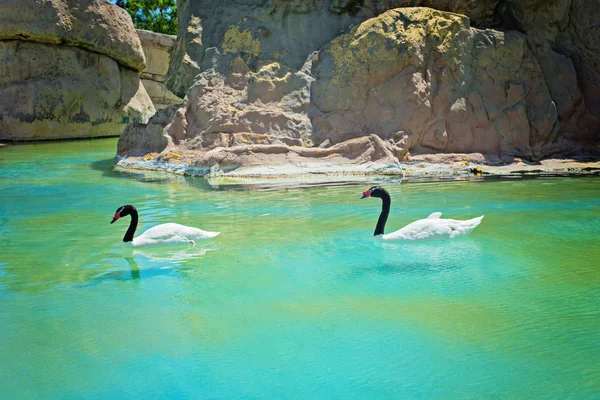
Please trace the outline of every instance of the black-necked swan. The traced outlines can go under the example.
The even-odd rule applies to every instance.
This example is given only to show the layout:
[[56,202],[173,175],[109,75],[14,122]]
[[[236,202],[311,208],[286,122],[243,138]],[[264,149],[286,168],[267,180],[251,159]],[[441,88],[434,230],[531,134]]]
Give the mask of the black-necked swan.
[[111,222],[111,224],[120,218],[131,214],[131,222],[122,242],[131,243],[133,247],[152,245],[159,245],[180,244],[191,243],[195,245],[196,241],[200,241],[210,239],[220,234],[220,232],[209,232],[196,228],[174,223],[166,223],[155,226],[147,230],[141,235],[134,238],[134,234],[138,223],[138,213],[135,207],[131,205],[124,205],[117,209]]
[[390,210],[391,198],[389,193],[381,187],[375,186],[363,192],[361,199],[372,197],[377,197],[382,199],[382,209],[374,232],[374,236],[379,237],[383,240],[390,241],[412,241],[438,239],[449,239],[469,234],[479,225],[484,216],[481,216],[467,220],[441,219],[442,212],[436,212],[431,214],[425,219],[415,221],[395,232],[385,235],[384,231]]

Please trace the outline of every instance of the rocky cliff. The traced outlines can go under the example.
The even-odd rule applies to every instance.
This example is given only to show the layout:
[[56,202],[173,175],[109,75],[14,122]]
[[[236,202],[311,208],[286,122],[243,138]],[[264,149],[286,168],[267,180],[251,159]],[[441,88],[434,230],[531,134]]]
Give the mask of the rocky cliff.
[[159,112],[147,125],[132,125],[121,135],[118,154],[162,160],[160,152],[180,151],[188,164],[206,168],[216,164],[230,168],[277,159],[281,162],[302,159],[364,161],[405,159],[409,153],[479,153],[497,156],[539,158],[557,154],[595,152],[600,138],[600,110],[596,108],[599,75],[597,23],[600,13],[598,0],[552,0],[547,2],[499,0],[461,0],[454,2],[439,0],[333,0],[297,1],[253,0],[235,1],[179,0],[180,30],[166,82],[174,92],[186,98],[181,106]]
[[164,34],[138,29],[137,31],[146,59],[146,69],[140,74],[142,82],[156,109],[161,109],[173,104],[178,104],[182,102],[182,99],[173,94],[164,84],[165,78],[169,68],[170,54],[175,44],[176,36]]
[[123,9],[101,0],[0,0],[0,140],[27,140],[113,136],[120,134],[128,123],[145,122],[154,112],[154,108],[139,78],[139,74],[145,67],[146,62],[140,42],[129,16]]

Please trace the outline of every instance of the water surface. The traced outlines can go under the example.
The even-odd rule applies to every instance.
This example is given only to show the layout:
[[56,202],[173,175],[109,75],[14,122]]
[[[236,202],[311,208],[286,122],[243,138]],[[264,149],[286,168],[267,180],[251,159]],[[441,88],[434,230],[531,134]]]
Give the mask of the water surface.
[[[72,399],[159,398],[251,399],[376,399],[433,398],[596,399],[600,397],[600,177],[417,183],[380,182],[391,192],[393,201],[388,233],[437,210],[452,218],[486,217],[469,239],[408,245],[374,243],[371,236],[381,207],[378,199],[359,200],[365,184],[293,188],[212,186],[200,178],[114,171],[112,161],[116,139],[17,146],[0,149],[0,393],[2,399],[51,398]],[[109,224],[115,209],[124,204],[134,204],[140,212],[139,232],[160,223],[175,222],[223,232],[218,238],[195,247],[130,251],[121,242],[129,220]]]

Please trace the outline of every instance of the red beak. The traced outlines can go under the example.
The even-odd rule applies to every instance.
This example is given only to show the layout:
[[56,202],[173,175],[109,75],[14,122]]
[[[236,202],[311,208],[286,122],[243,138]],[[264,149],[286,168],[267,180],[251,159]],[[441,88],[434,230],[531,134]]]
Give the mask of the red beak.
[[371,191],[369,190],[367,190],[363,192],[362,195],[361,199],[363,199],[371,196]]

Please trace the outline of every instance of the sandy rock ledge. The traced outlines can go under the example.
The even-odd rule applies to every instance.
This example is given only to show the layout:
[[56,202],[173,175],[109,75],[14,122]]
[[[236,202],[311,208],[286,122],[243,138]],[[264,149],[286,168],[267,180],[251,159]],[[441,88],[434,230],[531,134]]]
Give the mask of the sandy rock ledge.
[[[222,184],[256,183],[282,181],[293,182],[297,181],[317,183],[335,180],[352,181],[362,181],[385,177],[412,180],[475,179],[487,177],[509,177],[571,175],[600,175],[600,160],[566,159],[550,159],[533,163],[514,158],[510,160],[491,156],[487,157],[479,153],[463,154],[425,154],[407,157],[404,162],[355,160],[348,159],[339,154],[321,158],[309,158],[295,148],[282,149],[276,158],[269,158],[270,164],[260,163],[258,157],[246,154],[255,161],[240,165],[233,164],[227,156],[223,157],[224,164],[215,163],[211,166],[199,164],[197,156],[192,153],[169,152],[149,154],[143,157],[116,157],[116,167],[129,170],[159,171],[182,175],[206,177],[208,180]],[[224,152],[220,150],[214,154]]]

